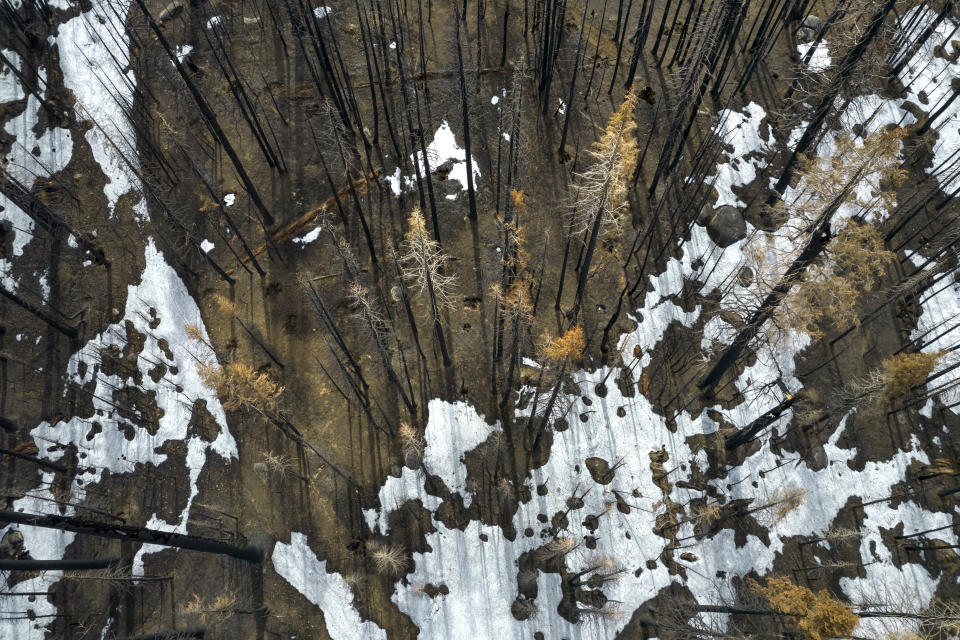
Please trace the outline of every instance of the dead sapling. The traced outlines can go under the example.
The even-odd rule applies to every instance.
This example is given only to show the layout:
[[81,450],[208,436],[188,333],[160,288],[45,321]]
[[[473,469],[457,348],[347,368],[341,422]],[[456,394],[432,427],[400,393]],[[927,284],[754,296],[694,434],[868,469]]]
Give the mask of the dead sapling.
[[443,358],[444,366],[451,366],[451,362],[443,329],[442,315],[443,311],[453,306],[453,290],[456,284],[456,278],[446,273],[447,256],[442,250],[440,243],[432,238],[427,230],[425,220],[419,208],[415,207],[408,219],[409,228],[402,243],[399,259],[403,277],[419,296],[426,298],[438,343]]
[[415,469],[419,467],[422,461],[422,457],[426,442],[424,438],[416,428],[407,422],[401,422],[397,432],[397,438],[400,444],[405,464],[409,467]]

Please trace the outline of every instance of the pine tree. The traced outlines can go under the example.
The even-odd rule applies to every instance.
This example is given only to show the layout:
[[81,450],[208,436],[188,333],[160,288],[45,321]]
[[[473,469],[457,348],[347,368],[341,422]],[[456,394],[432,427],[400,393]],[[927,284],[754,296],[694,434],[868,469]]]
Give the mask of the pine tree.
[[637,97],[630,92],[625,98],[619,109],[610,117],[606,129],[589,153],[595,162],[585,171],[577,175],[574,187],[576,196],[571,228],[573,237],[581,239],[585,248],[584,256],[580,269],[576,295],[569,317],[575,319],[579,313],[597,245],[602,238],[621,235],[623,224],[623,213],[626,208],[629,179],[638,155],[635,133],[637,125],[634,113]]

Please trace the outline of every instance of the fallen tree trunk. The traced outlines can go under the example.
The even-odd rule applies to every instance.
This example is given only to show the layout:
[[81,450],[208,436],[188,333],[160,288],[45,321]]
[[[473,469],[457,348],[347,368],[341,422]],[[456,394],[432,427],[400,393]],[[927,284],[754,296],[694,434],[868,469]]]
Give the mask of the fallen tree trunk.
[[0,522],[8,522],[53,529],[57,529],[107,538],[186,549],[229,556],[253,563],[261,563],[263,558],[262,550],[253,547],[240,547],[215,540],[182,534],[160,531],[128,525],[116,525],[86,520],[74,516],[40,515],[4,510],[0,510]]
[[49,560],[38,560],[28,559],[22,560],[0,559],[0,570],[11,571],[89,570],[106,569],[117,566],[120,562],[119,558],[113,557],[99,559]]

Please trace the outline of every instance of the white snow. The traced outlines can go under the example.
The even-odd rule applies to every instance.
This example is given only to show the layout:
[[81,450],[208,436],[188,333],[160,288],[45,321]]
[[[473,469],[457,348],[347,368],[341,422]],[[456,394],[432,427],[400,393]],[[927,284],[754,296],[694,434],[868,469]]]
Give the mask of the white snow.
[[490,425],[478,414],[474,408],[465,402],[447,403],[437,399],[431,399],[428,405],[428,421],[425,431],[426,446],[423,459],[424,468],[430,473],[441,478],[450,490],[463,495],[465,506],[469,506],[472,500],[472,495],[466,492],[466,469],[462,462],[462,456],[487,439],[492,432],[501,430],[500,424]]
[[215,26],[219,26],[222,22],[222,17],[218,15],[213,17],[209,18],[205,26],[206,29],[210,29]]
[[[99,427],[87,416],[75,416],[66,422],[42,423],[30,431],[42,457],[55,460],[64,455],[61,447],[49,452],[50,443],[73,444],[77,449],[81,465],[93,467],[95,472],[84,475],[70,487],[76,499],[82,499],[89,484],[98,482],[104,469],[115,473],[132,473],[138,463],[158,465],[168,457],[157,451],[167,440],[185,440],[195,401],[202,400],[219,428],[219,433],[211,443],[192,436],[188,442],[187,466],[191,484],[191,493],[179,523],[168,524],[153,518],[148,525],[167,530],[185,531],[190,506],[197,491],[196,482],[209,450],[228,460],[237,457],[236,444],[228,428],[224,411],[215,393],[203,384],[195,366],[197,359],[210,362],[216,358],[209,348],[188,338],[184,325],[196,325],[203,339],[209,342],[198,308],[181,280],[155,247],[151,238],[145,249],[146,264],[139,284],[129,286],[123,319],[109,326],[70,358],[67,372],[69,380],[80,385],[92,385],[92,403]],[[155,433],[124,420],[111,403],[115,389],[120,390],[127,386],[136,386],[153,397],[161,413]],[[100,358],[112,346],[122,348],[126,343],[125,324],[128,320],[147,338],[135,365],[143,381],[137,386],[131,373],[106,375],[101,371]],[[158,362],[167,364],[167,371],[157,383],[149,374]],[[141,556],[160,549],[151,547],[138,552],[136,569],[142,570]],[[161,348],[160,340],[165,340],[172,358]],[[160,319],[154,328],[149,327],[153,317]],[[81,373],[81,362],[87,369]]]
[[[810,70],[814,72],[821,72],[827,69],[832,64],[832,60],[829,54],[828,44],[826,40],[821,40],[816,46],[812,55],[808,63]],[[810,48],[813,46],[813,42],[808,43],[802,43],[797,45],[797,50],[801,60],[805,57]]]
[[[396,586],[394,600],[427,637],[455,637],[468,631],[471,638],[524,639],[539,629],[547,637],[574,637],[586,640],[614,638],[637,607],[674,581],[685,585],[701,603],[718,603],[717,572],[726,572],[726,578],[770,571],[787,538],[822,534],[831,528],[853,496],[867,501],[885,497],[904,477],[911,462],[930,462],[914,440],[886,461],[868,461],[859,473],[850,466],[857,450],[839,445],[851,415],[845,416],[823,446],[827,466],[815,470],[796,452],[771,448],[769,437],[761,439],[760,449],[710,482],[724,499],[748,499],[755,505],[767,504],[784,489],[801,488],[810,491],[800,505],[778,521],[762,510],[754,516],[767,524],[769,543],[751,535],[739,547],[728,527],[692,547],[698,560],[688,563],[685,578],[661,565],[648,569],[671,541],[653,533],[666,498],[681,506],[703,493],[676,487],[676,482],[708,467],[706,451],[693,449],[688,438],[715,432],[720,425],[707,414],[676,413],[672,430],[641,393],[627,398],[609,381],[618,375],[604,368],[572,375],[589,405],[577,395],[560,394],[569,428],[554,434],[549,458],[525,483],[533,499],[520,505],[512,523],[518,537],[509,541],[501,528],[470,521],[465,530],[450,529],[434,518],[435,531],[425,536],[431,552],[414,554],[415,570]],[[635,313],[637,328],[619,338],[618,347],[635,386],[671,322],[693,327],[700,321],[701,308],[685,309],[677,300],[687,281],[699,282],[704,293],[719,290],[725,297],[753,295],[735,279],[745,262],[744,243],[766,241],[766,234],[748,226],[747,238],[723,250],[715,245],[701,226],[695,226],[679,257],[670,260],[662,274],[651,276],[643,307]],[[517,558],[548,540],[551,517],[567,510],[567,499],[576,493],[586,505],[570,512],[560,534],[580,543],[587,534],[597,539],[595,551],[580,544],[565,556],[566,569],[573,572],[594,566],[604,557],[614,559],[624,571],[619,580],[603,587],[607,597],[620,603],[620,616],[589,616],[574,626],[555,613],[561,590],[556,576],[540,576],[536,616],[525,622],[516,621],[508,610],[517,593]],[[784,399],[778,383],[794,394],[802,387],[795,375],[795,358],[810,342],[806,335],[790,332],[776,340],[761,341],[754,360],[734,382],[744,399],[734,408],[712,407],[734,425],[744,427]],[[497,430],[466,404],[432,401],[429,406],[424,469],[465,497],[467,483],[462,456]],[[919,565],[907,562],[895,569],[878,529],[903,520],[925,529],[949,522],[950,515],[925,511],[908,498],[895,509],[881,502],[864,510],[863,561],[869,564],[879,552],[886,560],[874,570],[888,584],[913,585],[912,605],[924,606],[937,582]],[[369,527],[387,534],[387,515],[408,500],[418,500],[434,514],[440,500],[425,491],[423,472],[404,469],[399,478],[389,477],[380,492],[381,508],[364,513]],[[750,110],[749,129],[739,134],[738,150],[759,149],[774,142],[755,134],[763,114]],[[664,451],[673,487],[667,497],[653,479],[649,455]],[[584,462],[593,455],[618,468],[610,485],[595,484]],[[730,339],[732,328],[716,315],[705,320],[703,344]],[[429,599],[417,587],[426,583],[445,584],[451,593]],[[777,433],[789,425],[794,416],[789,409],[769,429]],[[586,515],[599,515],[599,528],[590,532],[583,523]],[[616,509],[617,495],[632,507],[628,514]],[[694,535],[688,522],[676,530],[679,537]],[[592,393],[602,380],[607,380],[605,397]],[[533,405],[517,409],[518,420],[529,414]],[[842,583],[851,597],[858,582]],[[545,485],[546,496],[535,490]]]
[[183,45],[178,45],[174,52],[178,62],[182,63],[185,57],[190,54],[193,50],[193,46],[189,44]]
[[223,200],[224,206],[233,206],[237,197],[234,193],[229,193],[224,196]]
[[[448,162],[454,163],[447,179],[461,183],[461,191],[467,190],[467,179],[466,156],[465,150],[457,145],[455,136],[448,123],[444,120],[427,147],[427,158],[431,171],[435,171],[439,166]],[[413,188],[416,184],[414,175],[404,176],[398,166],[393,174],[383,178],[389,183],[394,194],[400,196],[403,190]],[[419,151],[410,156],[410,160],[417,163],[422,174],[425,169],[423,162],[423,154]],[[481,175],[477,161],[471,156],[475,187]]]
[[[122,64],[129,58],[129,45],[124,22],[129,6],[129,0],[93,0],[91,10],[81,14],[60,25],[57,40],[64,85],[74,93],[76,100],[75,109],[79,117],[94,123],[84,136],[92,149],[94,158],[108,178],[104,191],[112,211],[120,197],[132,190],[140,191],[140,183],[126,162],[137,163],[136,135],[126,115],[125,108],[132,108],[135,77],[131,68],[124,72],[117,68],[116,59]],[[142,217],[147,217],[146,210],[142,203],[134,209]]]
[[424,481],[423,471],[414,471],[404,466],[401,473],[400,477],[388,476],[378,495],[382,509],[364,509],[364,516],[370,529],[385,534],[389,532],[388,517],[390,512],[399,509],[407,500],[419,499],[425,508],[433,512],[440,506],[441,500],[420,490]]
[[0,194],[0,221],[6,221],[10,223],[13,231],[13,237],[11,247],[13,256],[18,257],[23,255],[24,246],[33,238],[34,224],[33,219],[30,217],[11,201]]
[[[15,137],[8,152],[0,159],[5,171],[28,190],[32,188],[35,178],[47,177],[64,169],[71,158],[73,147],[72,136],[67,129],[46,126],[37,134],[43,107],[34,95],[25,95],[12,71],[4,66],[0,79],[0,103],[10,100],[26,99],[23,110],[6,122],[3,131]],[[22,209],[0,193],[0,222],[9,222],[13,232],[11,247],[13,258],[23,256],[25,247],[33,237],[34,221]],[[15,290],[19,284],[13,274],[13,265],[10,260],[0,259],[0,282],[6,289]],[[46,70],[40,67],[37,72],[37,81],[41,88],[46,86]],[[20,60],[16,53],[4,50],[4,55],[19,68]],[[42,291],[49,291],[44,277],[38,284]]]
[[[923,342],[922,352],[932,353],[953,348],[960,340],[960,287],[955,273],[942,278],[919,296],[921,314],[917,321],[917,328],[911,333],[911,339],[919,339]],[[930,391],[938,390],[937,398],[955,414],[960,413],[960,406],[950,406],[960,404],[960,388],[956,385],[960,378],[960,369],[945,372],[927,385]],[[931,375],[935,375],[948,369],[957,363],[957,355],[953,352],[948,352],[938,361]],[[911,255],[912,264],[919,267],[923,262],[922,255]]]
[[306,245],[311,243],[317,240],[321,233],[322,229],[319,225],[307,233],[300,237],[292,239],[292,242],[299,244]]
[[[46,636],[45,627],[51,619],[39,617],[56,614],[56,608],[46,597],[17,596],[7,596],[3,598],[3,611],[32,611],[38,618],[32,621],[21,616],[0,616],[0,638],[22,640],[43,640]],[[18,529],[23,535],[24,547],[32,559],[58,559],[63,557],[66,548],[74,541],[75,533],[23,525],[9,525],[0,529],[0,540],[10,529]],[[74,515],[74,509],[70,506],[61,514],[56,500],[63,500],[52,494],[47,487],[54,481],[54,473],[38,473],[41,488],[35,489],[13,502],[12,510],[45,515]],[[0,581],[4,586],[4,591],[12,593],[24,593],[34,591],[45,591],[60,578],[61,571],[48,571],[8,588],[6,578],[7,572],[0,571]]]
[[332,8],[325,6],[322,6],[314,8],[313,13],[317,19],[321,19],[325,18],[332,13]]
[[208,253],[215,248],[215,244],[207,239],[205,239],[200,243],[200,247],[203,252]]
[[39,273],[37,278],[39,287],[40,287],[41,298],[45,303],[49,302],[50,290],[50,286],[46,274],[46,270]]
[[[953,49],[949,40],[954,34],[957,24],[953,19],[947,18],[940,23],[934,32],[914,55],[900,73],[900,81],[907,89],[907,99],[931,114],[953,94],[951,84],[954,79],[960,78],[960,61],[951,61],[948,56]],[[936,121],[934,128],[938,133],[938,139],[934,146],[933,162],[928,172],[938,172],[937,178],[945,192],[949,192],[960,186],[960,179],[955,170],[944,171],[942,165],[960,150],[960,103],[954,102]],[[909,24],[916,16],[917,11],[923,15],[905,37],[912,39],[917,37],[935,20],[936,12],[932,7],[920,5],[905,12],[903,24]],[[948,55],[938,55],[937,50],[942,47]]]
[[[23,99],[25,95],[19,81],[14,73],[14,70],[3,64],[0,67],[0,104]],[[21,62],[19,54],[14,51],[6,49],[1,49],[0,53],[14,66],[16,71],[20,71],[20,66]]]
[[[44,128],[39,136],[36,131],[43,108],[39,100],[32,94],[27,97],[25,109],[5,124],[4,131],[16,137],[11,150],[4,159],[6,163],[5,170],[28,189],[32,186],[35,177],[45,177],[60,171],[66,166],[72,155],[73,141],[69,130],[58,128]],[[46,86],[45,73],[42,68],[38,73],[40,86]]]
[[292,531],[290,543],[277,542],[272,553],[272,561],[275,571],[308,600],[322,610],[327,632],[333,640],[386,640],[387,636],[384,630],[373,622],[362,620],[354,605],[354,596],[349,586],[338,573],[327,573],[325,560],[320,562],[308,545],[306,534]]

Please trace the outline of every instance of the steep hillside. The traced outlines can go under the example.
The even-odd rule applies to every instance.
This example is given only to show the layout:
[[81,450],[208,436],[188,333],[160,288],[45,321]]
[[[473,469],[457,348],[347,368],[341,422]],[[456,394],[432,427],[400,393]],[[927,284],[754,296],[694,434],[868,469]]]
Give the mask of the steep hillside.
[[960,560],[955,519],[960,492],[960,322],[960,209],[960,13],[947,1],[692,0],[308,3],[303,0],[0,0],[0,544],[0,639],[238,638],[362,639],[947,638],[960,630]]

